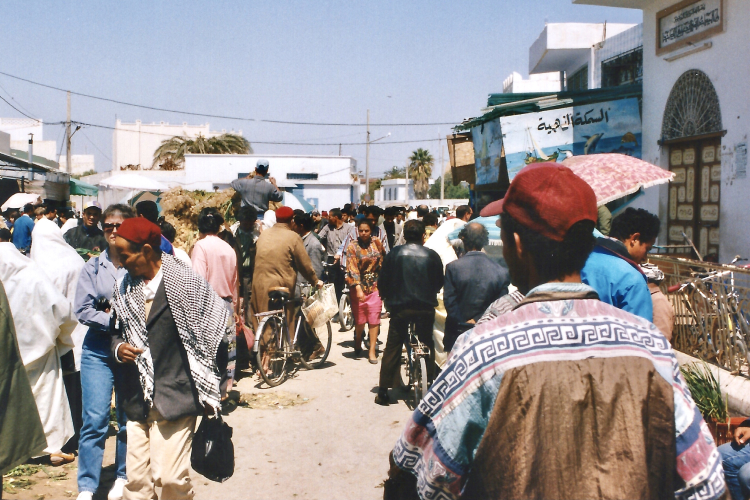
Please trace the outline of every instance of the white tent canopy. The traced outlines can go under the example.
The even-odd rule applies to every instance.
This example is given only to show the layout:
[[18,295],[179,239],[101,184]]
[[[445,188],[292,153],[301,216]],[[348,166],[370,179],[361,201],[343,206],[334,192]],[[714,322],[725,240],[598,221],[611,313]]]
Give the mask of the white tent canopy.
[[117,174],[100,181],[97,185],[115,189],[123,189],[139,191],[165,191],[169,189],[167,185],[163,183],[145,176],[134,174]]

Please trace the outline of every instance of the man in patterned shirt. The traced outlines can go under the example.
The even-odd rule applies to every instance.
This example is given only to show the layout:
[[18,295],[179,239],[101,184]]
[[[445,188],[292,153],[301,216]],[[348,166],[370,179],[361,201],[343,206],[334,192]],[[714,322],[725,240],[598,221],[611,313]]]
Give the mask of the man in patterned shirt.
[[567,499],[610,498],[643,499],[647,498],[712,499],[725,494],[725,484],[718,452],[710,433],[687,388],[669,343],[651,322],[598,300],[595,290],[581,282],[580,272],[595,243],[592,234],[597,217],[595,192],[569,169],[557,164],[546,163],[525,167],[513,180],[505,197],[491,208],[501,216],[503,251],[514,284],[525,297],[513,310],[479,326],[459,338],[442,373],[419,404],[392,453],[385,499],[411,492],[430,499],[479,498],[544,498]]

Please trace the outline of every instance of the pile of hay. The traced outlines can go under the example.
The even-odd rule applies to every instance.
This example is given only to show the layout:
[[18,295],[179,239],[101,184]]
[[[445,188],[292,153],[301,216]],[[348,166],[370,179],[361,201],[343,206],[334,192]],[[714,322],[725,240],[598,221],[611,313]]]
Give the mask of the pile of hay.
[[176,231],[175,245],[190,253],[198,237],[197,219],[201,209],[208,207],[216,207],[225,218],[225,226],[227,230],[235,220],[235,211],[239,204],[239,198],[234,190],[230,188],[219,192],[190,191],[179,188],[174,188],[163,194],[160,201],[164,217],[171,224],[175,227]]

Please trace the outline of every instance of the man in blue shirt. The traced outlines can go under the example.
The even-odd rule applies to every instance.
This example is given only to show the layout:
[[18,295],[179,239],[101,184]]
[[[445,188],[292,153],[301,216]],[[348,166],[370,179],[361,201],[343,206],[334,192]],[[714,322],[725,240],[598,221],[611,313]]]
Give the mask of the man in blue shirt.
[[254,175],[249,175],[245,178],[233,180],[231,186],[235,191],[241,195],[242,201],[242,206],[251,206],[257,210],[259,220],[263,220],[264,214],[269,208],[269,201],[280,202],[283,200],[283,193],[278,190],[275,179],[271,176],[266,182],[266,175],[268,174],[269,166],[268,160],[260,159],[257,163]]
[[26,254],[29,252],[31,244],[31,234],[34,227],[34,222],[31,216],[34,210],[34,206],[31,204],[26,204],[23,209],[23,215],[16,220],[14,224],[13,237],[13,243],[21,253]]
[[602,301],[653,322],[653,304],[646,277],[638,265],[646,260],[647,254],[656,241],[660,223],[658,217],[642,209],[628,208],[624,213],[613,220],[610,236],[598,238],[596,247],[590,255],[581,273],[582,281],[595,289]]

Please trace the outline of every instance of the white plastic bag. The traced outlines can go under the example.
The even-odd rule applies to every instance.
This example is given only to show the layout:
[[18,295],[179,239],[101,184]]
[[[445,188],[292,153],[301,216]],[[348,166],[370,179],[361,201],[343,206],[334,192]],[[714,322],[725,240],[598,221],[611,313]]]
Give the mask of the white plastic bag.
[[338,304],[336,298],[335,289],[333,284],[328,284],[317,291],[307,300],[302,308],[302,312],[309,325],[314,329],[318,328],[323,326],[338,313]]

